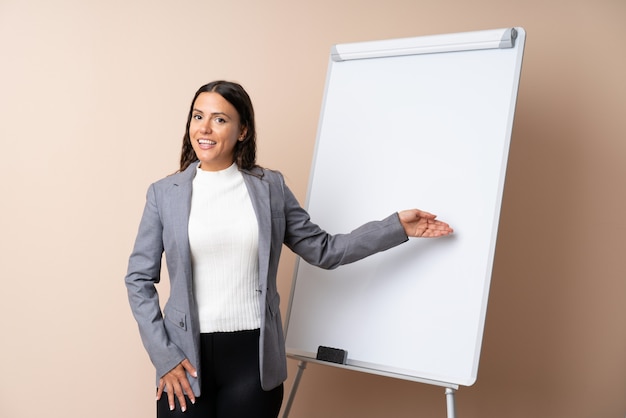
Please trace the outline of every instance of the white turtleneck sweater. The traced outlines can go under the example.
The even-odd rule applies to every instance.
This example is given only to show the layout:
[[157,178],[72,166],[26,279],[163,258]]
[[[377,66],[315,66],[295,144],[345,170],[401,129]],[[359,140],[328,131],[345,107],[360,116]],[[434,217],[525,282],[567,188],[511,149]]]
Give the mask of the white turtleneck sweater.
[[252,204],[242,175],[235,164],[224,170],[215,172],[198,169],[194,179],[188,230],[192,261],[194,292],[198,306],[201,332],[228,332],[260,328],[260,311],[258,287],[258,225]]

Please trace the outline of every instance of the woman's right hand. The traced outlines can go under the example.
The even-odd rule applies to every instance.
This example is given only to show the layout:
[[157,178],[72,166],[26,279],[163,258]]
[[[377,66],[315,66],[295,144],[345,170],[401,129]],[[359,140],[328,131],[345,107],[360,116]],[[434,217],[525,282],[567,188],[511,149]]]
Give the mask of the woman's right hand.
[[185,359],[162,377],[159,382],[156,399],[158,401],[161,397],[164,391],[166,389],[170,411],[175,409],[175,397],[178,398],[182,411],[185,412],[187,408],[185,397],[185,393],[189,398],[193,405],[195,402],[195,396],[191,388],[191,386],[187,378],[187,371],[192,377],[197,377],[197,371],[191,364],[188,359]]

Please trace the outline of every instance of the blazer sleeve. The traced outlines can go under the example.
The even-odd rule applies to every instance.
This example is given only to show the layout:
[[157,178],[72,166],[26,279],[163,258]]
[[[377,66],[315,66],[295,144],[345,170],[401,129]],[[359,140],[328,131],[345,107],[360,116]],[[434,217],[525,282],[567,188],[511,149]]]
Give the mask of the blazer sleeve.
[[163,317],[155,284],[160,281],[162,255],[164,250],[163,239],[163,224],[160,218],[155,187],[154,183],[148,190],[144,210],[133,250],[130,256],[125,282],[132,312],[138,324],[142,341],[157,372],[157,376],[162,376],[172,369],[185,358],[184,353],[174,344],[170,340],[164,326]]
[[333,269],[345,264],[351,263],[406,242],[408,238],[401,224],[397,212],[382,220],[368,222],[349,233],[332,235],[323,230],[320,226],[312,222],[307,211],[301,207],[294,195],[282,181],[286,227],[284,244],[310,264],[326,269]]

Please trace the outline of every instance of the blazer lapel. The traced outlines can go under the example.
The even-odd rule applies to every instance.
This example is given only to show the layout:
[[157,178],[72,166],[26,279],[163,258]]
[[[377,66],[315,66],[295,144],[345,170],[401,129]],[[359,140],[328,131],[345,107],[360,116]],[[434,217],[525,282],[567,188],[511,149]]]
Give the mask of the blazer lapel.
[[271,212],[269,190],[269,184],[262,179],[264,173],[259,169],[253,172],[245,170],[240,171],[244,174],[244,180],[248,190],[257,219],[259,230],[259,248],[258,252],[259,258],[259,283],[260,289],[263,293],[267,286],[267,278],[269,269],[269,265],[271,242]]
[[191,262],[191,254],[189,244],[188,231],[188,227],[191,203],[192,187],[192,183],[196,173],[197,161],[181,172],[172,184],[170,203],[172,216],[174,224],[174,235],[175,239],[178,244],[179,256],[183,266],[185,266],[185,275],[190,282],[192,277]]

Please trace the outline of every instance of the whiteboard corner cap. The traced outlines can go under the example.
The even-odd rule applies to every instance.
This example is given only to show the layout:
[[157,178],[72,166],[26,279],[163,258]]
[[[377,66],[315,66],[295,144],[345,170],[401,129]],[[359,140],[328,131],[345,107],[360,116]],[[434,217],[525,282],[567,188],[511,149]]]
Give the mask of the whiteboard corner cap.
[[335,45],[331,48],[331,52],[330,55],[332,60],[336,62],[339,62],[344,61],[344,60],[339,52],[337,48],[337,45]]

